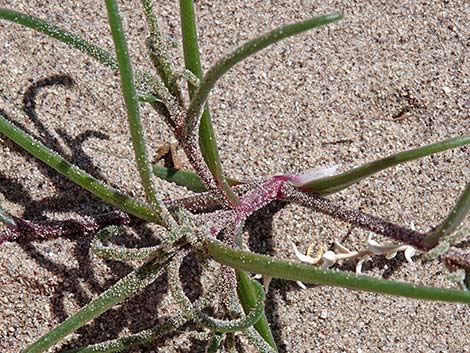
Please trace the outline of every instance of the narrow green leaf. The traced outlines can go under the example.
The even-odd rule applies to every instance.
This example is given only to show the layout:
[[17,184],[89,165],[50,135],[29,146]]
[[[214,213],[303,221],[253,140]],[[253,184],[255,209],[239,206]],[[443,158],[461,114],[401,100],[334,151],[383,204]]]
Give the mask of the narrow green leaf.
[[344,173],[319,179],[314,180],[299,187],[303,191],[317,193],[321,195],[326,195],[340,191],[359,181],[364,178],[368,177],[385,169],[410,161],[450,149],[470,144],[470,135],[453,138],[418,148],[398,153],[385,158],[374,161],[352,169]]
[[[193,0],[179,0],[180,8],[180,14],[182,34],[184,55],[185,65],[186,69],[193,73],[200,80],[202,76],[202,70],[201,66],[196,25],[195,13],[194,12]],[[191,98],[193,97],[197,87],[193,85],[188,81],[188,91]]]
[[[247,43],[214,65],[207,73],[197,89],[189,84],[189,91],[192,98],[185,122],[185,135],[193,134],[202,110],[201,122],[199,129],[199,142],[203,156],[217,183],[224,190],[227,197],[234,205],[240,202],[227,183],[224,177],[215,141],[215,136],[210,118],[208,107],[206,103],[208,95],[218,79],[232,67],[247,57],[268,46],[280,40],[318,26],[332,22],[341,18],[340,14],[331,14],[326,16],[315,18],[305,21],[281,27]],[[199,51],[197,45],[197,37],[192,0],[180,0],[180,8],[183,32],[183,42],[185,49],[185,57],[186,67],[201,79],[202,72],[199,60]]]
[[163,167],[158,165],[154,165],[153,168],[154,174],[159,178],[167,181],[172,182],[180,186],[183,186],[194,192],[203,192],[207,191],[207,190],[202,181],[196,173],[190,171]]
[[205,248],[208,254],[215,260],[223,264],[241,271],[245,271],[269,276],[279,278],[317,284],[342,287],[357,290],[427,300],[470,304],[470,291],[453,290],[413,285],[408,283],[385,280],[352,273],[337,271],[288,262],[270,257],[228,247],[214,239],[205,241]]
[[61,28],[36,17],[12,10],[0,8],[0,19],[5,19],[30,28],[47,35],[81,51],[82,52],[92,57],[101,63],[113,69],[117,69],[117,62],[111,54],[102,48],[87,41]]
[[159,277],[163,270],[164,266],[156,261],[152,261],[135,270],[120,280],[114,285],[60,324],[25,349],[22,353],[40,353],[45,351],[66,336],[100,315],[122,301],[146,287]]
[[[237,290],[241,304],[246,314],[256,305],[256,289],[254,285],[253,281],[246,272],[240,271],[236,271],[237,277]],[[265,313],[263,312],[260,318],[254,326],[256,330],[267,343],[277,352],[278,350],[267,319]]]
[[201,118],[201,123],[199,129],[199,145],[204,159],[208,167],[211,172],[218,187],[224,191],[224,194],[233,206],[239,203],[238,197],[230,187],[230,183],[224,174],[217,147],[215,134],[212,123],[208,105],[206,105]]
[[165,86],[181,105],[183,101],[182,99],[180,90],[177,84],[176,76],[172,69],[167,50],[166,42],[162,36],[159,28],[157,19],[154,14],[152,3],[152,0],[141,0],[144,9],[144,13],[150,34],[148,45],[149,47],[149,53],[153,64]]
[[72,181],[100,198],[116,207],[145,220],[153,222],[157,221],[158,219],[153,210],[147,205],[107,185],[66,160],[61,156],[13,125],[0,114],[0,132],[9,138],[32,155],[57,171]]
[[186,117],[185,126],[185,133],[190,136],[198,122],[199,117],[210,92],[220,78],[234,66],[246,58],[267,47],[281,40],[306,31],[341,19],[342,15],[337,13],[333,13],[324,16],[312,18],[304,21],[283,26],[261,36],[246,43],[225,57],[214,65],[206,74],[202,80],[192,100]]
[[[221,188],[231,203],[235,204],[239,203],[238,198],[231,188],[224,175],[222,166],[219,155],[214,129],[212,123],[208,104],[204,104],[199,131],[199,144],[203,157],[219,188]],[[199,51],[193,0],[180,0],[180,13],[183,42],[184,57],[186,69],[193,73],[199,80],[202,78],[202,71]],[[188,81],[188,90],[190,98],[194,97],[197,87]]]
[[459,199],[454,207],[446,218],[437,229],[426,237],[423,242],[430,247],[434,247],[438,244],[440,239],[449,235],[455,231],[462,222],[468,213],[470,208],[470,181],[466,186],[464,191],[461,195]]
[[[196,192],[203,192],[207,191],[207,190],[199,176],[195,173],[191,171],[180,169],[167,168],[159,165],[154,165],[153,168],[154,174],[159,178],[171,182],[175,183],[177,185],[185,187],[190,190]],[[243,183],[234,179],[227,178],[227,181],[230,186],[234,186],[239,185]]]
[[133,146],[136,162],[145,192],[147,199],[160,217],[163,224],[169,224],[172,219],[164,205],[159,199],[156,193],[154,185],[154,177],[151,165],[149,161],[145,140],[144,130],[142,125],[137,97],[129,55],[116,0],[105,0],[108,14],[108,19],[115,47],[121,81],[121,88],[125,102]]

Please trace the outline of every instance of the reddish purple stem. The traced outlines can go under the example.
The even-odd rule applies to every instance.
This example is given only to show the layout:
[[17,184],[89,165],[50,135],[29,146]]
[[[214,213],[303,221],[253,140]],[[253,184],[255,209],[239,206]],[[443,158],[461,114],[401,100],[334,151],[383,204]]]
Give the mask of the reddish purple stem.
[[102,228],[111,225],[123,225],[131,223],[131,216],[122,211],[112,211],[98,216],[94,219],[84,220],[42,221],[31,221],[12,216],[13,219],[17,226],[15,227],[9,227],[0,233],[0,244],[5,241],[45,240],[53,238],[64,237],[81,234],[93,233]]
[[[325,198],[310,193],[306,193],[299,190],[289,182],[289,176],[274,176],[274,177],[259,184],[249,184],[234,188],[240,198],[241,203],[234,208],[226,211],[223,218],[219,219],[218,213],[211,213],[218,209],[228,206],[218,190],[214,190],[191,197],[165,202],[169,208],[184,207],[195,213],[206,212],[211,212],[206,215],[206,223],[211,227],[210,231],[214,235],[225,229],[230,229],[232,233],[236,233],[233,229],[238,230],[245,220],[256,211],[275,200],[281,200],[296,203],[349,223],[358,227],[363,228],[413,246],[424,251],[431,249],[422,243],[427,234],[405,228],[364,212],[339,205]],[[14,217],[18,227],[8,229],[0,234],[0,241],[37,240],[53,238],[81,233],[89,233],[111,224],[120,225],[128,224],[131,220],[129,216],[120,210],[99,216],[95,219],[87,221],[70,220],[62,221],[27,221]],[[235,240],[236,234],[232,234],[225,239],[231,238]]]
[[248,218],[251,214],[265,206],[271,202],[278,199],[282,196],[281,191],[283,186],[287,179],[287,176],[275,176],[270,180],[263,183],[258,187],[247,193],[241,198],[241,203],[235,207],[235,211],[237,215],[235,220],[238,222],[242,221]]
[[466,252],[462,249],[457,248],[453,246],[449,251],[442,256],[444,262],[448,268],[454,271],[458,268],[462,268],[470,272],[470,252]]

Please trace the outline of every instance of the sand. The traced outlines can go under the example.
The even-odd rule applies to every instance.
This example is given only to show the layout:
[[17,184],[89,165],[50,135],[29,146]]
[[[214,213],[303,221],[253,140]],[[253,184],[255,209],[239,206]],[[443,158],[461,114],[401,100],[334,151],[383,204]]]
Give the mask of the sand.
[[[310,168],[340,165],[341,170],[408,149],[470,132],[469,98],[470,94],[469,29],[470,8],[465,1],[435,2],[366,2],[304,1],[197,1],[196,6],[204,70],[237,45],[276,26],[332,11],[342,11],[346,18],[340,22],[284,41],[236,66],[217,85],[209,98],[220,151],[227,175],[243,179],[276,174],[300,172]],[[117,75],[81,53],[43,35],[0,20],[0,109],[10,118],[88,172],[137,197],[143,196],[132,161],[132,150]],[[285,280],[273,280],[267,299],[267,313],[281,352],[470,352],[470,308],[466,305],[433,303],[312,285],[305,290]],[[0,245],[0,352],[18,352],[114,283],[133,268],[134,264],[101,260],[89,252],[90,236],[23,244],[7,243]],[[428,231],[445,217],[469,178],[470,162],[468,146],[386,170],[336,195],[332,199],[421,231]],[[0,135],[0,192],[6,197],[1,206],[14,215],[33,220],[92,216],[110,208],[16,147]],[[311,242],[329,247],[336,238],[351,248],[364,248],[368,233],[299,206],[274,206],[261,210],[247,223],[246,231],[251,249],[295,261],[291,240],[303,251]],[[166,278],[162,278],[141,293],[121,304],[62,342],[65,347],[101,341],[148,328],[170,317],[176,309],[168,293]],[[57,2],[0,0],[0,5],[42,17],[112,51],[103,1]],[[436,261],[427,262],[419,255],[411,265],[400,255],[392,260],[377,258],[365,265],[365,274],[418,284],[457,288],[445,277],[446,269]],[[135,66],[150,69],[144,43],[147,32],[138,0],[120,4]],[[204,352],[204,345],[180,331],[146,348],[135,348],[129,352]],[[158,4],[161,25],[171,40],[180,38],[177,3],[172,0]],[[155,113],[143,108],[151,152],[171,137]],[[150,245],[155,239],[150,227],[141,227],[127,243],[133,246]],[[186,194],[185,190],[162,182],[161,197],[176,197]],[[172,50],[178,64],[182,65],[181,48]],[[188,264],[188,271],[198,272]]]

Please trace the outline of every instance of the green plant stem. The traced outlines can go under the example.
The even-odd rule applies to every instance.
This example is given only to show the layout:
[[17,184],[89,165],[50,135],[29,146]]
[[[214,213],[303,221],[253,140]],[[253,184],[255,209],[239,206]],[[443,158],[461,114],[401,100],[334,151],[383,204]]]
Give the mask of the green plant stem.
[[2,133],[32,155],[57,171],[78,185],[94,194],[106,202],[111,204],[118,208],[138,217],[151,222],[156,222],[158,218],[152,209],[147,205],[105,184],[91,175],[67,161],[61,156],[13,125],[0,114],[0,132]]
[[374,161],[352,169],[344,173],[315,180],[300,186],[300,190],[307,192],[313,192],[322,195],[332,194],[338,192],[363,179],[388,168],[410,161],[427,156],[450,149],[459,147],[470,144],[470,135],[457,137],[446,140],[440,142],[394,154],[385,158]]
[[[202,155],[217,185],[223,192],[225,196],[232,205],[238,205],[239,201],[237,196],[230,187],[224,174],[218,151],[214,129],[212,123],[208,103],[204,104],[204,106],[199,129],[199,144]],[[180,13],[183,43],[185,65],[186,69],[193,73],[199,80],[202,78],[202,70],[201,66],[194,9],[193,0],[180,0]],[[188,92],[191,99],[194,97],[197,87],[188,81]]]
[[43,352],[63,338],[76,330],[108,310],[115,305],[121,302],[130,296],[136,293],[150,284],[161,274],[165,266],[157,261],[151,261],[138,268],[120,280],[114,285],[88,304],[25,349],[22,353],[39,353]]
[[470,304],[470,292],[466,291],[444,289],[414,285],[406,283],[379,279],[367,276],[348,273],[314,267],[301,264],[297,264],[277,259],[267,256],[231,248],[226,246],[217,240],[212,239],[205,241],[205,248],[209,256],[220,263],[229,266],[238,270],[270,276],[272,277],[323,285],[338,286],[351,289],[418,299],[448,302],[456,302]]
[[456,204],[447,217],[435,231],[430,233],[423,241],[425,245],[430,247],[434,247],[438,244],[440,239],[454,232],[464,219],[466,216],[470,208],[470,181],[466,186],[464,191],[459,198]]
[[12,10],[0,8],[0,18],[25,26],[47,35],[81,51],[82,52],[92,57],[101,63],[113,69],[117,69],[117,63],[114,57],[108,52],[102,48],[87,41],[61,28],[36,17]]
[[122,25],[117,5],[116,0],[105,0],[108,14],[108,19],[115,47],[121,81],[121,88],[125,102],[133,146],[136,162],[145,192],[147,199],[155,210],[160,218],[160,223],[168,226],[175,223],[171,216],[157,196],[154,183],[155,178],[149,160],[144,135],[144,131],[141,120],[137,95],[133,78],[132,68]]

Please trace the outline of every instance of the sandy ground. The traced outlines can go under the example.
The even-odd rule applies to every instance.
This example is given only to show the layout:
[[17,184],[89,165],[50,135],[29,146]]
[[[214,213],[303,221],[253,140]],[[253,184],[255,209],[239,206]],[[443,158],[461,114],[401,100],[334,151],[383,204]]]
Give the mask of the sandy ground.
[[[345,20],[280,43],[240,64],[223,78],[209,97],[226,174],[241,178],[301,171],[318,166],[340,165],[343,169],[410,148],[470,132],[469,102],[470,84],[469,26],[470,10],[468,2],[358,1],[353,3],[305,1],[196,1],[204,69],[238,44],[278,25],[335,10],[345,12]],[[0,108],[3,113],[82,168],[137,197],[141,195],[132,161],[132,152],[116,75],[84,55],[31,30],[0,21]],[[470,352],[470,307],[464,305],[432,303],[317,286],[303,290],[286,281],[274,280],[267,298],[268,315],[281,352]],[[131,270],[132,264],[101,260],[89,253],[90,237],[21,244],[5,243],[0,248],[0,352],[15,353],[60,322]],[[336,200],[425,232],[442,220],[470,177],[469,148],[460,148],[386,171],[332,197]],[[0,136],[0,191],[4,196],[3,207],[13,214],[30,219],[57,219],[98,214],[108,207],[74,185]],[[290,244],[291,239],[303,250],[312,242],[328,246],[337,238],[352,248],[364,247],[368,233],[299,207],[272,207],[259,211],[245,227],[253,250],[295,260]],[[66,346],[97,342],[153,326],[169,317],[176,310],[167,294],[166,278],[161,279],[137,296],[118,306],[65,340]],[[40,16],[112,51],[103,3],[89,0],[56,2],[1,0],[0,5]],[[438,262],[426,262],[419,256],[409,265],[401,255],[393,260],[376,259],[365,266],[367,274],[415,283],[455,288],[444,276],[446,272]],[[144,42],[147,33],[138,0],[121,4],[135,66],[149,68]],[[203,344],[179,332],[146,348],[134,349],[130,352],[204,352]],[[145,123],[152,152],[170,136],[157,115],[144,108]],[[170,38],[179,38],[177,7],[173,0],[158,5],[162,26]],[[135,246],[153,242],[151,228],[142,227],[129,243]],[[183,195],[185,191],[162,183],[161,197]],[[173,52],[181,64],[181,49]]]

